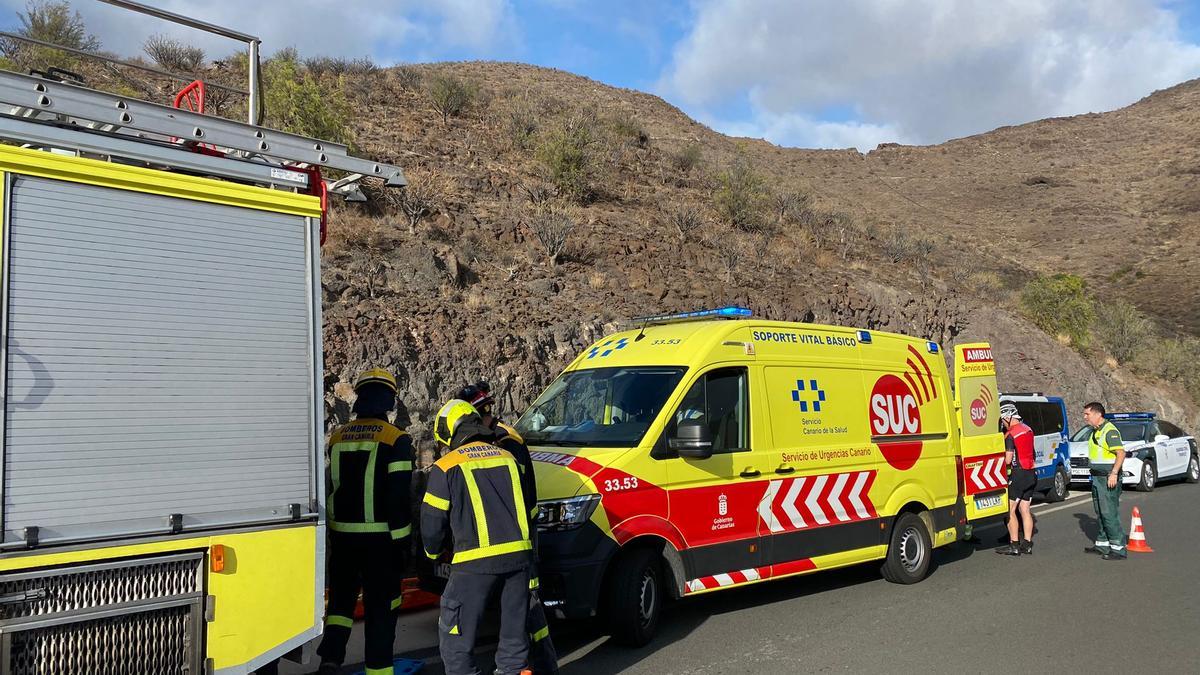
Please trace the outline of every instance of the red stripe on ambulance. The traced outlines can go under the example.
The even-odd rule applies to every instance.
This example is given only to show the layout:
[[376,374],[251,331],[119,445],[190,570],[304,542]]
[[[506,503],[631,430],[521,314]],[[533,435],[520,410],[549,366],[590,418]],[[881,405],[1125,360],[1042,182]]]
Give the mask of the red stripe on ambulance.
[[712,589],[721,588],[815,570],[817,566],[810,558],[778,564],[735,571],[689,580],[685,585],[685,594],[689,594]]

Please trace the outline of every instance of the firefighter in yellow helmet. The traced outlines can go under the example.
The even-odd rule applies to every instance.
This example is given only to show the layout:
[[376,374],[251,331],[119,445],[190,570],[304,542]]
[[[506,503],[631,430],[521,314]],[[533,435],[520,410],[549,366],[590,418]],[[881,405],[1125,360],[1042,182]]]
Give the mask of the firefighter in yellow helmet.
[[330,531],[329,593],[324,637],[317,652],[321,658],[319,674],[338,672],[345,657],[346,646],[352,627],[356,599],[361,587],[365,614],[365,675],[391,674],[393,670],[393,646],[397,613],[401,600],[401,585],[410,549],[410,490],[413,462],[413,448],[410,435],[389,423],[388,415],[396,406],[397,382],[390,372],[377,368],[363,372],[355,383],[354,421],[334,431],[327,447],[327,519]]
[[[536,501],[536,478],[530,452],[520,434],[511,426],[502,421],[494,412],[495,402],[489,383],[482,381],[463,387],[458,393],[458,398],[471,403],[479,413],[482,424],[495,432],[497,436],[495,444],[511,453],[517,461],[523,473],[523,482]],[[528,662],[534,675],[553,675],[559,672],[557,656],[540,596],[540,582],[537,570],[537,528],[532,526],[530,533],[533,549],[534,564],[531,573],[529,606],[526,628],[531,640]],[[536,522],[536,505],[530,512],[530,522]]]
[[495,662],[498,675],[517,675],[526,670],[530,639],[525,627],[528,609],[532,553],[530,513],[536,499],[512,453],[496,445],[497,433],[483,424],[474,406],[455,398],[444,405],[435,419],[434,438],[449,449],[432,467],[421,511],[420,532],[426,555],[436,559],[451,543],[453,552],[449,579],[442,595],[439,622],[439,649],[447,675],[474,675],[479,673],[472,656],[477,630],[489,596],[498,590],[501,618]]

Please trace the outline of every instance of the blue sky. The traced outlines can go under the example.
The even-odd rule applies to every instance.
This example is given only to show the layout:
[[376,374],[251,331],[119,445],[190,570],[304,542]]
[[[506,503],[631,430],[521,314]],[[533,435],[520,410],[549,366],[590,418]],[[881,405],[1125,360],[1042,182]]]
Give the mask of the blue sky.
[[[784,146],[873,148],[878,142],[932,143],[1044,117],[1115,109],[1157,90],[1200,75],[1200,0],[643,0],[265,0],[147,0],[152,4],[262,36],[266,53],[292,45],[306,55],[368,56],[381,63],[476,59],[520,61],[570,71],[607,83],[658,94],[700,121],[726,133],[764,138]],[[199,43],[215,56],[234,50],[238,45],[118,10],[95,0],[72,2],[108,50],[131,53],[151,34],[163,32]],[[25,0],[2,0],[10,27]]]

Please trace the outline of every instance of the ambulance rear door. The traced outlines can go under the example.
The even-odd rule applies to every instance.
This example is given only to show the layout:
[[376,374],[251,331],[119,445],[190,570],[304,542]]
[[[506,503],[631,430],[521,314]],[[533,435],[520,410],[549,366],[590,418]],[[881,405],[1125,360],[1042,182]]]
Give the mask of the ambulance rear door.
[[960,434],[960,478],[968,522],[1005,514],[1007,510],[1007,476],[1004,464],[1004,450],[1003,437],[999,430],[999,394],[992,351],[988,343],[973,343],[955,346],[955,403]]

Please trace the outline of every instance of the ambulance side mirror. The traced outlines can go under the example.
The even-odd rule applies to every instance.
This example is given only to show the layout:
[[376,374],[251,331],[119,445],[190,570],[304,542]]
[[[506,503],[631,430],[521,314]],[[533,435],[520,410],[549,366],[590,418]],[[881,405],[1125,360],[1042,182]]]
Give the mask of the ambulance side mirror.
[[683,457],[702,459],[712,456],[713,446],[712,432],[702,420],[684,420],[679,423],[675,434],[668,442],[669,448]]

